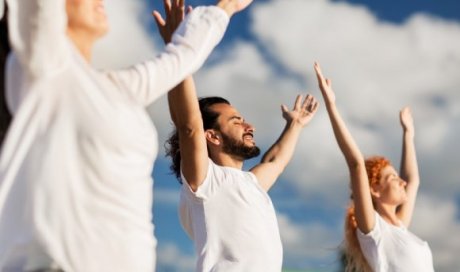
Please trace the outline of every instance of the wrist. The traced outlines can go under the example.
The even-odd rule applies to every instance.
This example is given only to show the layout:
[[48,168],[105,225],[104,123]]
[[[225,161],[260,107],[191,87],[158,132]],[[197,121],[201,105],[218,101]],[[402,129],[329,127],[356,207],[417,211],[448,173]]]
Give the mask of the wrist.
[[405,129],[404,132],[404,137],[407,138],[413,139],[415,137],[415,133],[411,130],[409,130]]
[[297,120],[291,119],[286,121],[286,125],[285,128],[287,129],[294,130],[298,130],[300,131],[305,125],[300,122]]
[[237,10],[237,4],[234,2],[236,1],[228,0],[219,0],[216,6],[220,8],[225,11],[230,18]]

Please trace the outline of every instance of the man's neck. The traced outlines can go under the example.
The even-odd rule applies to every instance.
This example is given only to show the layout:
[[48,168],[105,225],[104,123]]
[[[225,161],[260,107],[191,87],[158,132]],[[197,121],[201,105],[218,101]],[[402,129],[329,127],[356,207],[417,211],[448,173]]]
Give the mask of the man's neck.
[[237,169],[242,170],[244,161],[242,158],[234,156],[221,152],[220,153],[215,155],[211,156],[212,161],[216,164],[221,166],[228,167],[236,168]]

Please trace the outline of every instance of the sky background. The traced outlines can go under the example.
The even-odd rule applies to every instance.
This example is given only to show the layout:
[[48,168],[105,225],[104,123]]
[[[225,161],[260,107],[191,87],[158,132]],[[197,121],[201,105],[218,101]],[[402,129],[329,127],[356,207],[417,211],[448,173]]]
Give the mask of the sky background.
[[[227,98],[256,129],[255,138],[263,152],[277,139],[284,125],[279,104],[291,105],[298,93],[311,93],[322,102],[313,71],[313,61],[319,61],[326,76],[332,79],[337,98],[337,105],[364,155],[380,154],[387,156],[398,167],[400,162],[402,132],[399,122],[398,111],[407,104],[412,108],[416,130],[416,142],[421,178],[421,185],[411,230],[429,243],[433,253],[436,271],[460,271],[460,183],[459,177],[460,153],[460,4],[458,0],[381,1],[361,0],[339,1],[317,0],[255,0],[252,6],[232,19],[224,39],[195,77],[199,96],[218,95]],[[304,130],[293,159],[270,193],[277,213],[284,249],[284,267],[301,271],[338,271],[340,246],[343,240],[343,216],[349,197],[347,168],[335,141],[325,109],[322,104],[315,118]],[[172,127],[165,97],[148,108],[159,133],[159,155],[154,168],[154,211],[155,234],[158,240],[157,255],[157,272],[170,272],[193,271],[195,260],[193,244],[180,227],[177,212],[180,186],[168,169],[169,161],[164,156],[164,142]],[[106,68],[122,67],[156,55],[163,47],[150,12],[154,8],[162,10],[162,1],[112,0],[106,2],[112,32],[99,44],[95,54],[95,66]],[[213,3],[209,1],[188,1],[193,6]],[[257,163],[257,159],[246,162],[245,170]]]

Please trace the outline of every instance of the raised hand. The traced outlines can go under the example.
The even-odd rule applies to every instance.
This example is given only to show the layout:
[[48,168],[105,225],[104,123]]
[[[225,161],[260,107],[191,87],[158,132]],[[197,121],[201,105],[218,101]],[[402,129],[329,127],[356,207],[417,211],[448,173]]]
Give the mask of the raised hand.
[[412,135],[414,135],[414,124],[412,115],[411,111],[409,107],[404,107],[400,112],[400,119],[401,125],[403,128],[404,132],[409,133]]
[[251,4],[253,0],[236,0],[237,2],[237,7],[236,11],[238,12],[244,9]]
[[319,63],[315,62],[314,67],[316,73],[319,86],[324,99],[326,103],[335,103],[335,94],[333,90],[332,89],[332,84],[331,80],[327,79],[325,79],[322,73]]
[[185,0],[164,0],[165,20],[162,16],[157,10],[154,10],[152,14],[156,22],[159,31],[165,43],[166,44],[170,42],[174,32],[183,20],[186,14],[192,10],[191,6],[187,7],[187,11],[185,11],[185,3],[184,5]]
[[253,0],[219,0],[216,5],[220,7],[226,11],[229,16],[231,16],[235,13],[240,11],[244,9],[251,4]]
[[283,118],[288,122],[296,122],[303,127],[311,121],[315,114],[318,108],[318,103],[315,98],[311,95],[307,95],[303,102],[302,101],[303,95],[298,95],[295,102],[293,110],[290,112],[286,105],[282,105],[282,110]]

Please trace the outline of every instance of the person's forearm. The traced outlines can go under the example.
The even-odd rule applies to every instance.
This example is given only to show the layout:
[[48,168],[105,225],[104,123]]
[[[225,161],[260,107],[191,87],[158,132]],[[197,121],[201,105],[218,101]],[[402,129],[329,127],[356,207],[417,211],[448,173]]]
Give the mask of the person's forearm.
[[278,139],[270,148],[264,155],[262,159],[262,163],[275,163],[279,165],[280,171],[284,169],[289,162],[292,157],[302,129],[302,126],[296,122],[288,122],[285,127],[283,131]]
[[150,88],[145,91],[152,93],[146,101],[150,103],[154,101],[151,97],[156,98],[170,90],[180,82],[187,76],[196,72],[202,65],[211,52],[223,36],[229,21],[228,17],[218,8],[214,6],[212,7],[198,7],[191,12],[175,31],[171,41],[167,46],[164,52],[153,59],[147,62],[145,66],[148,71],[147,83],[145,85]]
[[340,148],[348,164],[349,168],[355,167],[364,161],[363,157],[359,149],[352,136],[347,128],[334,103],[330,103],[325,105],[326,106],[332,126],[335,137]]
[[403,137],[403,145],[402,150],[401,167],[400,172],[403,179],[413,184],[413,185],[417,185],[419,181],[419,176],[418,167],[415,148],[414,139],[413,133],[410,133],[404,130]]

